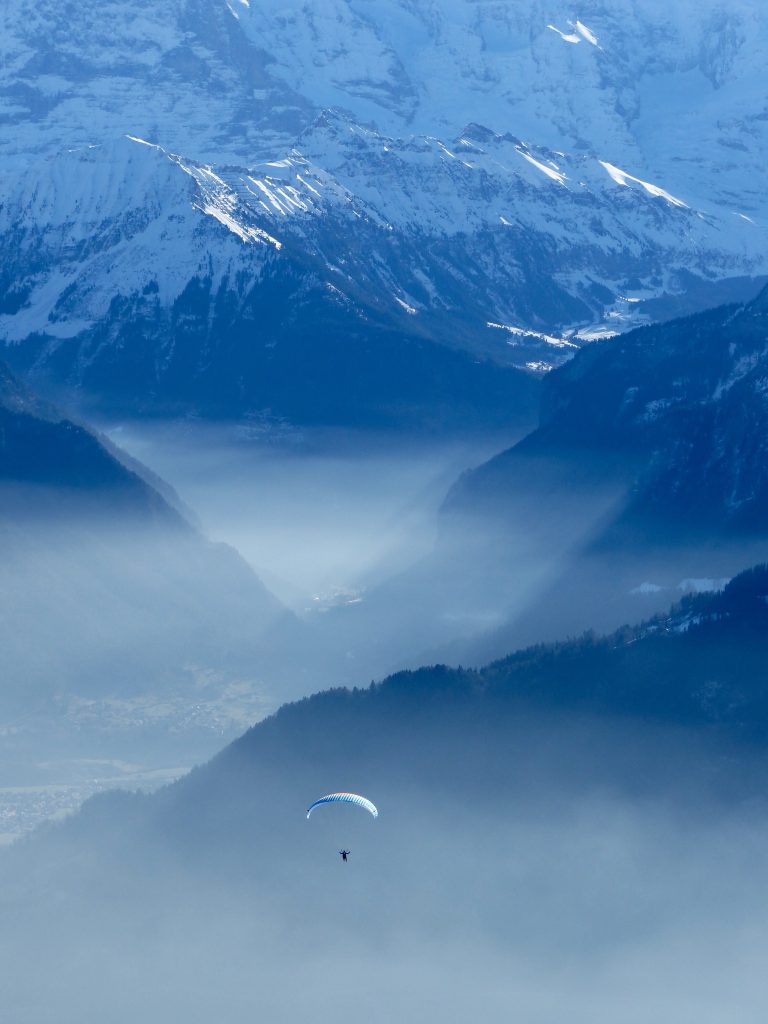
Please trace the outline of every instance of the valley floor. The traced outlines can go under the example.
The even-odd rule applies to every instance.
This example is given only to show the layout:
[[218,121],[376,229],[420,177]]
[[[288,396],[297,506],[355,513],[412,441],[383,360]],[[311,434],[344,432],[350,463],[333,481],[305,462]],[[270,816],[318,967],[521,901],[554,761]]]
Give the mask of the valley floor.
[[[0,786],[0,846],[7,845],[24,836],[46,822],[59,820],[77,811],[84,801],[98,793],[119,788],[135,791],[150,792],[184,775],[194,766],[190,763],[164,767],[113,760],[73,758],[48,762],[37,762],[15,766],[20,779],[28,779],[27,784]],[[3,765],[5,775],[8,766]]]

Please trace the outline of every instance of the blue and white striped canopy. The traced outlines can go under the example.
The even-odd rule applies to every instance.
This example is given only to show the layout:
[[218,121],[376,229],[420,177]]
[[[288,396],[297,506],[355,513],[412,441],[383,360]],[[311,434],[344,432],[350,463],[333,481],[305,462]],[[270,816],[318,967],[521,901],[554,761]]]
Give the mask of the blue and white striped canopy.
[[339,802],[353,804],[367,810],[375,819],[378,815],[378,811],[375,805],[368,799],[360,795],[347,792],[340,792],[326,795],[313,802],[307,811],[307,818],[309,818],[313,810],[318,806],[322,804]]

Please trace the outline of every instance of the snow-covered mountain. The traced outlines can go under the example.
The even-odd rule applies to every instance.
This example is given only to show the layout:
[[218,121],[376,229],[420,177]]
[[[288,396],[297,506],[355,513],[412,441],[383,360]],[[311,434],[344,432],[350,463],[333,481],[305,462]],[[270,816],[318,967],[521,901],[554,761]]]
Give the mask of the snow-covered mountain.
[[[472,357],[440,367],[444,390],[427,396],[429,372],[415,373],[406,404],[473,403],[455,382],[468,375],[479,393],[490,385],[476,376],[477,356],[537,373],[563,361],[585,340],[682,308],[749,294],[754,277],[766,274],[766,210],[759,179],[768,153],[768,118],[761,85],[768,42],[768,18],[756,2],[663,5],[659,2],[510,3],[461,0],[332,0],[274,5],[258,0],[174,0],[161,6],[137,0],[87,1],[71,9],[52,2],[19,2],[6,16],[6,58],[0,74],[0,115],[10,128],[0,145],[0,222],[5,242],[0,327],[14,362],[99,394],[139,392],[146,403],[217,406],[301,417],[306,395],[294,388],[298,370],[357,381],[363,404],[392,412],[398,387],[381,384],[381,349],[399,382],[447,346]],[[507,376],[497,387],[500,404],[527,404],[526,386]],[[313,417],[333,420],[338,395]]]

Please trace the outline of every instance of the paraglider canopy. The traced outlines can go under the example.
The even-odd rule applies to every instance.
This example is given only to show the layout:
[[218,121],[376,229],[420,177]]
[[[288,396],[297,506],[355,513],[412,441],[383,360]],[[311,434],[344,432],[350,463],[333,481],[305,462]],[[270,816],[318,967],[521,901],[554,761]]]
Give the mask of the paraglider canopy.
[[328,803],[347,803],[356,805],[368,811],[374,818],[378,817],[378,811],[375,805],[368,799],[358,794],[343,792],[339,792],[326,795],[318,799],[311,804],[307,811],[307,818],[309,818],[313,810],[320,805]]

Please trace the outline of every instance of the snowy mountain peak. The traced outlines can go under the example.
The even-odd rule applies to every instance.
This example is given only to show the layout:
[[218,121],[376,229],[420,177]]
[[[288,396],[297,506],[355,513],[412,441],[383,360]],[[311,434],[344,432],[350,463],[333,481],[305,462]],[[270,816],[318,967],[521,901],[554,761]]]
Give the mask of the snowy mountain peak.
[[[307,293],[319,288],[365,323],[385,323],[505,364],[547,370],[576,345],[651,318],[749,292],[749,278],[768,273],[765,238],[768,210],[760,175],[768,157],[768,125],[759,99],[768,47],[768,21],[754,0],[668,4],[627,0],[517,4],[486,0],[331,0],[321,5],[289,0],[277,7],[262,0],[174,0],[160,9],[144,0],[85,0],[70,10],[51,0],[20,0],[6,18],[6,59],[0,71],[0,114],[11,129],[0,139],[0,219],[6,240],[0,337],[19,344],[31,337],[82,339],[83,332],[113,329],[116,301],[135,311],[155,304],[162,320],[199,280],[228,308],[239,309],[247,290],[262,287],[264,309],[274,300],[274,265]],[[214,313],[201,307],[195,314],[204,333]]]

